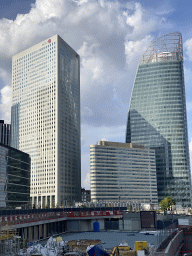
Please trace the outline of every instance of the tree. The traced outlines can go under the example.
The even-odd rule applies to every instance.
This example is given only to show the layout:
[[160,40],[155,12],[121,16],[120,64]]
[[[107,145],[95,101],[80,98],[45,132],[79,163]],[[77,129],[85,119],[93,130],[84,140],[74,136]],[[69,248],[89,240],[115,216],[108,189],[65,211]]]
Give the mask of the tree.
[[164,211],[165,214],[165,210],[166,211],[168,207],[168,203],[165,197],[163,200],[161,200],[159,204],[162,211]]
[[175,205],[175,203],[174,199],[169,196],[166,197],[167,201],[168,207],[171,211],[172,209],[172,205]]
[[161,210],[165,212],[166,210],[171,208],[172,211],[172,205],[176,205],[175,204],[174,198],[173,200],[170,196],[167,196],[167,197],[160,201],[159,206],[160,204]]
[[79,207],[86,208],[88,207],[86,205],[82,205]]

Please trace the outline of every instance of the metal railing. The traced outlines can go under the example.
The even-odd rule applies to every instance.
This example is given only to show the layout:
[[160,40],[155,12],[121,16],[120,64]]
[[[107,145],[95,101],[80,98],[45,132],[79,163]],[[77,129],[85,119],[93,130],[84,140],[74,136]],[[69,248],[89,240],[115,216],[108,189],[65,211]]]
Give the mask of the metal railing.
[[178,227],[177,224],[173,224],[169,225],[170,226],[163,228],[165,229],[159,230],[159,231],[155,236],[155,249],[156,251],[163,242],[164,241],[175,232],[178,231]]

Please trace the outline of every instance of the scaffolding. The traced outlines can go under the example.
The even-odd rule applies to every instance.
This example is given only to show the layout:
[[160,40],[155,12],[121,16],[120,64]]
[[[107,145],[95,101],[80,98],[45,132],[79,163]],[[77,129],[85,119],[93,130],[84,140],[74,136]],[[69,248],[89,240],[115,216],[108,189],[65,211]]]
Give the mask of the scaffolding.
[[18,234],[16,229],[12,229],[8,224],[4,225],[3,226],[1,221],[0,223],[0,255],[3,256],[10,256],[15,255],[19,252],[20,246],[20,238],[21,238]]

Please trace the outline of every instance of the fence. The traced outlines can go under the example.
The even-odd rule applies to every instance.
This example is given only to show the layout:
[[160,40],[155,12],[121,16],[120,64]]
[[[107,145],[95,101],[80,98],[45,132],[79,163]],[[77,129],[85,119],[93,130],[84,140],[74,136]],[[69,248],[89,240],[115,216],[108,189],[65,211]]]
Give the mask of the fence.
[[159,231],[155,236],[155,250],[157,250],[162,243],[170,236],[175,232],[177,232],[178,228],[177,224],[171,224],[171,225],[161,230],[159,230]]

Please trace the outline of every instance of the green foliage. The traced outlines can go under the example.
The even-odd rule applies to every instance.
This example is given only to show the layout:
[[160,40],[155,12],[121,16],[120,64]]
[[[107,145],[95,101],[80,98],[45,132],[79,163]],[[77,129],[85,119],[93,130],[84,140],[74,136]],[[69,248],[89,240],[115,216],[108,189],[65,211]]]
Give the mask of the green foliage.
[[82,205],[79,207],[86,208],[88,207],[86,205]]
[[173,207],[171,206],[176,204],[175,203],[174,198],[173,200],[170,196],[165,197],[167,198],[168,206],[168,208]]
[[161,201],[159,204],[162,211],[164,211],[164,212],[168,209],[172,208],[172,205],[176,205],[175,204],[174,198],[173,200],[170,196],[168,196],[162,200]]
[[130,203],[129,208],[130,213],[132,210],[132,205]]
[[159,205],[160,205],[161,210],[165,212],[167,210],[168,206],[166,198],[164,198],[164,199],[160,201]]

